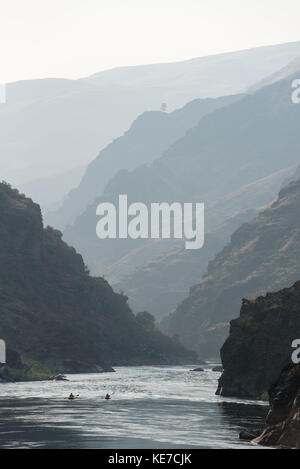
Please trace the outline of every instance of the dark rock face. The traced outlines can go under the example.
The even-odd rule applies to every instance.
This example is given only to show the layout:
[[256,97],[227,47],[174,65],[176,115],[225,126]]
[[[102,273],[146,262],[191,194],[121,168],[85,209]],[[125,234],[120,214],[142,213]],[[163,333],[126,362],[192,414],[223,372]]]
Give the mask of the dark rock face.
[[300,365],[293,365],[289,364],[282,372],[278,380],[270,389],[270,401],[271,409],[267,418],[267,427],[261,436],[254,441],[259,444],[267,446],[275,446],[300,449]]
[[6,383],[11,382],[13,381],[6,366],[2,365],[0,365],[0,383]]
[[0,325],[0,337],[6,340],[7,346],[17,351],[22,355],[54,367],[63,372],[111,370],[111,365],[171,363],[193,359],[193,354],[186,351],[178,342],[164,336],[155,329],[149,329],[134,316],[127,304],[127,297],[114,293],[109,284],[102,278],[93,278],[88,275],[81,256],[61,240],[61,233],[49,227],[44,230],[39,206],[4,184],[0,184]]
[[260,431],[258,430],[248,431],[244,430],[239,433],[239,438],[240,440],[251,441],[260,435]]
[[271,385],[275,382],[284,366],[291,363],[292,350],[292,343],[300,334],[300,281],[292,287],[275,293],[270,293],[253,301],[243,300],[240,317],[231,322],[230,333],[229,337],[221,349],[221,355],[224,371],[220,379],[217,394],[228,396],[259,399],[265,397]]

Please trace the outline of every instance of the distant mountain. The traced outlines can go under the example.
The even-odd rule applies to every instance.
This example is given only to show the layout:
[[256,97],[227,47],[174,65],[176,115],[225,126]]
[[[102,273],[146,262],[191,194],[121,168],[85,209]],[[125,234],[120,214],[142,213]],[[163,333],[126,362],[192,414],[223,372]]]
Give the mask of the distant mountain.
[[108,182],[121,170],[134,170],[138,165],[150,163],[157,158],[170,146],[177,140],[185,135],[186,131],[197,124],[202,117],[215,110],[241,99],[242,95],[213,99],[195,100],[181,108],[170,113],[157,111],[145,112],[135,120],[127,132],[122,136],[116,139],[99,153],[98,157],[89,164],[78,187],[70,192],[59,209],[51,213],[46,213],[45,218],[48,223],[62,229],[67,225],[72,223],[97,197],[101,196]]
[[[279,191],[286,174],[290,174],[291,169],[287,168],[243,187],[237,191],[206,207],[206,212],[215,211],[215,215],[223,219],[225,213],[229,218],[222,223],[206,233],[204,247],[198,251],[190,251],[181,246],[160,255],[152,259],[139,267],[132,269],[140,252],[134,251],[120,259],[107,270],[107,274],[117,291],[123,290],[129,298],[129,302],[134,311],[139,311],[142,305],[159,319],[174,309],[177,305],[187,297],[190,287],[199,282],[206,271],[208,264],[215,256],[230,240],[232,233],[244,223],[254,218],[262,208],[275,198]],[[246,211],[240,212],[241,206]]]
[[300,42],[292,43],[193,59],[183,62],[120,68],[103,72],[80,80],[63,80],[59,79],[31,80],[8,84],[7,89],[7,103],[0,106],[0,162],[2,170],[2,178],[18,185],[67,171],[77,166],[88,164],[98,152],[126,130],[136,117],[145,111],[158,110],[163,102],[167,103],[169,112],[196,98],[215,97],[243,92],[258,81],[284,67],[292,60],[300,55]]
[[286,66],[260,81],[253,86],[248,89],[248,93],[253,93],[264,87],[271,85],[283,80],[300,71],[300,57],[298,57],[293,60]]
[[[125,291],[128,297],[131,308],[135,311],[139,311],[143,308],[155,315],[156,319],[160,319],[166,314],[172,311],[188,294],[190,286],[201,280],[201,278],[205,272],[209,261],[229,242],[230,236],[241,224],[254,218],[257,213],[255,210],[249,210],[230,219],[219,227],[206,234],[205,246],[201,250],[195,251],[190,251],[180,247],[174,249],[151,260],[135,270],[130,274],[121,278],[120,282],[113,285],[117,291]],[[122,268],[122,258],[120,262],[120,271]]]
[[216,356],[228,333],[228,325],[230,320],[238,316],[239,309],[242,298],[254,298],[271,291],[276,291],[282,288],[290,286],[300,278],[300,265],[298,253],[300,246],[300,219],[298,215],[300,203],[300,180],[291,184],[282,190],[277,201],[264,211],[254,220],[241,226],[231,237],[231,242],[209,264],[207,273],[197,285],[192,288],[189,295],[165,321],[165,327],[170,334],[177,334],[183,342],[196,350],[203,356]]
[[180,62],[116,68],[95,74],[84,80],[102,87],[106,86],[125,87],[140,89],[144,89],[146,93],[152,94],[158,90],[161,95],[161,102],[165,101],[172,110],[196,98],[216,97],[244,92],[250,86],[288,65],[291,61],[300,56],[300,42],[294,42],[280,45],[260,47],[252,49],[197,58]]
[[132,172],[126,171],[119,172],[108,184],[103,195],[95,200],[64,234],[64,238],[79,249],[92,271],[104,273],[115,283],[121,283],[121,271],[123,277],[158,256],[182,245],[176,240],[165,240],[161,242],[156,240],[99,240],[96,236],[95,228],[97,223],[96,208],[100,202],[111,202],[117,205],[119,194],[127,194],[129,203],[138,201],[148,204],[155,202],[204,202],[206,206],[206,233],[221,225],[224,221],[246,210],[258,208],[272,201],[284,180],[294,172],[299,162],[300,143],[297,136],[298,132],[300,107],[291,102],[290,77],[207,115],[202,118],[197,126],[189,131],[151,164],[141,166]]
[[63,173],[53,175],[48,177],[30,181],[24,184],[19,185],[18,189],[34,200],[39,199],[39,204],[41,207],[43,213],[47,213],[50,210],[58,209],[61,205],[62,201],[70,190],[80,182],[85,170],[85,166],[80,166]]
[[40,207],[5,184],[0,184],[0,212],[1,216],[0,241],[0,337],[5,340],[8,348],[14,350],[27,359],[32,359],[59,370],[69,372],[110,370],[112,365],[166,364],[188,362],[195,357],[184,349],[178,341],[168,338],[156,330],[153,317],[145,312],[134,316],[127,304],[127,296],[116,294],[104,279],[90,277],[80,255],[61,240],[61,233],[49,227],[43,228]]
[[291,176],[284,180],[283,185],[283,187],[287,186],[289,183],[297,181],[299,178],[300,180],[300,166],[298,166],[298,168],[296,170]]

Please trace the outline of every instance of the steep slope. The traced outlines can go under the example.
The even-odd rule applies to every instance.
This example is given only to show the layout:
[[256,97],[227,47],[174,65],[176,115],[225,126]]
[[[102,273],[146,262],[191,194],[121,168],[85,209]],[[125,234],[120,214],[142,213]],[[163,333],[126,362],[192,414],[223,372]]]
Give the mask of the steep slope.
[[264,297],[260,297],[255,300],[243,300],[240,317],[231,322],[229,337],[221,349],[221,355],[224,371],[220,379],[217,394],[227,397],[231,396],[245,398],[260,398],[269,391],[270,387],[277,379],[284,367],[292,362],[292,354],[294,350],[292,346],[293,340],[300,338],[300,282],[297,282],[293,287],[273,293],[269,293]]
[[287,448],[300,449],[300,365],[288,365],[282,372],[279,378],[271,388],[270,393],[270,403],[271,409],[267,417],[267,428],[260,437],[255,440],[255,443],[267,446],[275,446],[283,448]]
[[287,78],[293,74],[297,73],[300,69],[300,57],[298,57],[293,60],[285,67],[284,68],[277,71],[273,74],[272,75],[267,77],[263,80],[253,86],[249,88],[248,92],[253,93],[264,87],[274,84],[282,80]]
[[286,186],[292,182],[294,182],[300,179],[300,166],[298,166],[295,172],[293,172],[291,176],[284,180],[282,188]]
[[239,93],[258,81],[285,66],[294,58],[300,55],[300,43],[292,43],[200,58],[176,63],[133,67],[110,70],[82,80],[34,80],[8,84],[7,89],[7,103],[0,106],[0,148],[2,177],[16,185],[66,171],[74,167],[89,163],[98,152],[126,130],[136,117],[145,111],[160,109],[161,103],[166,102],[170,111],[179,107],[196,98],[205,98]]
[[[291,170],[287,169],[276,173],[250,184],[206,207],[206,213],[215,212],[215,217],[219,215],[222,220],[225,213],[229,218],[222,223],[206,233],[204,246],[201,250],[192,252],[180,246],[157,257],[134,269],[134,265],[138,263],[140,253],[136,249],[110,266],[105,274],[117,291],[123,290],[129,298],[129,302],[134,311],[139,311],[142,305],[159,319],[173,310],[177,305],[187,297],[190,287],[199,282],[206,271],[208,264],[223,248],[230,240],[232,233],[244,223],[254,218],[261,209],[276,197],[282,186],[282,181],[285,174],[289,174]],[[239,212],[241,206],[246,212]]]
[[254,220],[241,226],[231,237],[231,242],[216,257],[208,266],[208,271],[199,284],[192,288],[189,296],[165,322],[165,326],[171,334],[178,334],[186,345],[192,346],[204,356],[216,356],[228,333],[228,322],[238,316],[239,306],[242,298],[256,297],[269,291],[273,291],[289,286],[300,278],[300,266],[298,255],[300,244],[300,221],[298,216],[300,201],[300,181],[292,183],[281,191],[278,200],[269,208],[264,211]]
[[[111,202],[117,205],[119,194],[128,194],[128,203],[143,202],[148,205],[154,202],[204,202],[206,206],[206,231],[210,231],[232,216],[249,208],[246,197],[237,197],[229,203],[232,193],[243,192],[243,187],[281,171],[299,164],[300,141],[297,137],[300,114],[300,107],[291,102],[290,78],[263,89],[254,94],[211,113],[201,119],[199,124],[173,145],[158,159],[151,164],[142,166],[131,172],[123,171],[111,180],[102,196],[93,202],[74,224],[65,231],[64,238],[79,249],[93,272],[109,273],[113,278],[114,274],[109,267],[134,250],[144,253],[134,264],[134,268],[155,257],[174,248],[174,241],[160,243],[152,240],[99,240],[96,236],[95,227],[97,222],[96,207],[101,202]],[[270,202],[277,193],[273,191],[271,198],[267,200],[263,197],[265,203]],[[230,208],[224,209],[224,199]],[[257,202],[252,208],[258,207],[262,204]]]
[[129,299],[129,303],[133,311],[139,311],[143,308],[155,315],[156,319],[160,319],[166,314],[172,311],[188,294],[190,286],[200,281],[202,276],[205,272],[209,261],[213,259],[218,252],[229,242],[230,236],[241,224],[254,218],[257,212],[249,210],[230,219],[219,227],[206,234],[205,246],[201,250],[195,251],[190,251],[180,247],[164,254],[146,263],[132,273],[126,276],[118,283],[114,286],[117,291],[125,291]]
[[145,112],[135,120],[128,131],[123,135],[115,140],[100,152],[96,159],[89,164],[78,187],[70,192],[59,209],[52,213],[47,213],[45,217],[48,223],[59,228],[63,228],[74,221],[97,197],[101,196],[109,180],[121,170],[134,170],[138,165],[150,163],[178,139],[184,136],[187,130],[196,125],[202,117],[214,110],[241,99],[242,95],[214,99],[194,100],[182,108],[170,113],[157,111]]
[[139,364],[172,363],[191,358],[191,354],[187,352],[177,342],[165,337],[155,329],[154,323],[148,320],[143,321],[143,316],[135,317],[127,305],[127,298],[123,295],[117,295],[103,278],[93,278],[88,275],[81,256],[72,248],[61,241],[61,233],[49,227],[43,230],[40,207],[5,184],[0,184],[0,309],[1,313],[0,330],[0,337],[6,341],[8,347],[23,355],[64,371],[83,371],[107,369],[113,364]]

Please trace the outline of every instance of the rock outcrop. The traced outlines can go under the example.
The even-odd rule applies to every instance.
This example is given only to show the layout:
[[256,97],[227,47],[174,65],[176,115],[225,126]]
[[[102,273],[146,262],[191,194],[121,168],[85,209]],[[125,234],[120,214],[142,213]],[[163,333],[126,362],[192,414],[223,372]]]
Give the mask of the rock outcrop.
[[267,446],[300,449],[300,365],[293,365],[289,364],[282,372],[278,380],[270,389],[270,404],[271,408],[267,418],[267,426],[263,434],[254,441],[255,443]]
[[294,340],[300,338],[300,281],[293,286],[275,293],[269,293],[264,297],[260,297],[255,300],[244,300],[239,318],[231,322],[229,337],[221,349],[221,355],[224,371],[220,379],[217,394],[244,398],[262,399],[266,397],[270,387],[277,379],[281,371],[287,364],[291,363],[293,350],[292,345]]
[[149,328],[149,322],[138,320],[127,305],[127,296],[116,294],[104,279],[90,277],[81,257],[76,251],[61,240],[61,233],[49,227],[43,228],[40,207],[8,185],[1,183],[0,191],[0,337],[5,340],[8,348],[15,350],[23,356],[43,363],[61,372],[83,372],[105,370],[110,371],[112,365],[173,363],[191,360],[193,356],[182,347],[180,343],[163,335],[153,327]]

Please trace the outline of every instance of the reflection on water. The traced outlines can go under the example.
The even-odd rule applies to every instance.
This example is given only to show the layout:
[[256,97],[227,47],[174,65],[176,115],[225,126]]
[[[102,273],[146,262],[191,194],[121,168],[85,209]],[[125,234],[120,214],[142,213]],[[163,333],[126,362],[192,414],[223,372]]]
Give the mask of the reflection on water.
[[[130,367],[118,368],[116,373],[77,375],[69,375],[70,382],[23,383],[0,385],[0,447],[22,448],[26,447],[41,448],[191,448],[257,448],[249,443],[238,440],[238,433],[243,429],[251,429],[263,426],[267,406],[229,399],[223,399],[214,395],[219,374],[211,371],[211,367],[207,367],[204,373],[191,373],[188,367]],[[79,393],[81,397],[73,402],[64,399],[70,392]],[[105,392],[112,393],[112,401],[104,401]]]

